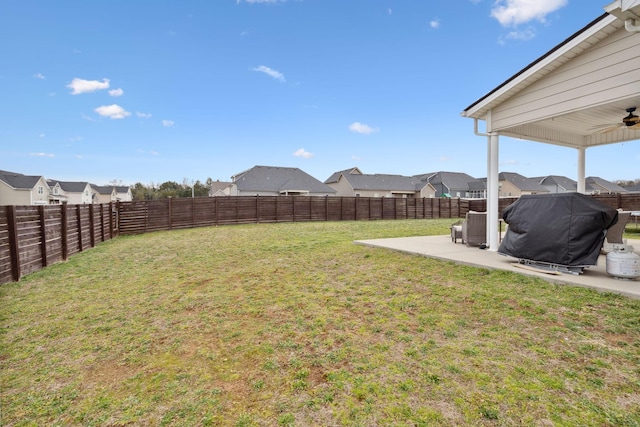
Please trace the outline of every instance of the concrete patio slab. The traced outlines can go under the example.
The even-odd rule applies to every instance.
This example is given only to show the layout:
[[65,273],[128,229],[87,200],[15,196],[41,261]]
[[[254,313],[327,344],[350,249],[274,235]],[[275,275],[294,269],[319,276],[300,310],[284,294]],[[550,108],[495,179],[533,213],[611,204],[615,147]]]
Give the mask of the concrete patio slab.
[[[384,248],[477,267],[510,271],[529,276],[538,277],[552,283],[579,286],[595,289],[604,292],[611,292],[640,299],[640,280],[628,280],[615,278],[606,273],[606,256],[601,254],[596,266],[591,266],[585,269],[583,274],[578,275],[563,273],[558,275],[539,272],[530,270],[517,266],[517,259],[501,255],[495,252],[467,246],[460,243],[454,244],[448,234],[444,236],[427,236],[365,240],[360,240],[355,243],[372,247]],[[633,246],[637,254],[640,249],[640,240],[628,240],[628,244]]]

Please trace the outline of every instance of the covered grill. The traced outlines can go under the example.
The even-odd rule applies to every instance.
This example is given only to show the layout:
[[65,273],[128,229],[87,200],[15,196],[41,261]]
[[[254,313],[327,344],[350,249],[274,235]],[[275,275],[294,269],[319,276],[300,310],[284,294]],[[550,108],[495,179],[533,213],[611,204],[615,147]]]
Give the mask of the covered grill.
[[524,195],[504,210],[502,217],[509,226],[498,250],[499,253],[531,262],[560,266],[580,268],[591,265],[596,265],[605,237],[606,230],[616,223],[618,214],[616,210],[588,196],[577,193],[566,193],[562,194]]

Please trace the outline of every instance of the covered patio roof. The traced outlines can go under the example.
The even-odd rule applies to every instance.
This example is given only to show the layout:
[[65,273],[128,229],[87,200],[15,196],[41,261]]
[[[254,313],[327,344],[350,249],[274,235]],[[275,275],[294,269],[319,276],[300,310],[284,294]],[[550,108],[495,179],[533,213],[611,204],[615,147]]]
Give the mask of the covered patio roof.
[[[640,114],[640,34],[632,27],[640,24],[640,0],[619,0],[605,7],[606,12],[562,42],[462,111],[462,116],[487,121],[487,131],[507,136],[571,147],[588,147],[640,139],[640,128],[632,129],[620,126],[616,131],[610,130],[617,124],[621,124],[627,108],[637,107]],[[632,22],[630,32],[624,28],[631,26],[626,22]]]
[[[488,191],[488,232],[487,241],[491,250],[497,250],[498,234],[497,226],[498,186],[498,137],[504,136],[574,148],[578,149],[578,191],[584,192],[585,149],[591,147],[640,139],[640,123],[629,127],[623,119],[629,115],[632,108],[638,108],[634,115],[640,115],[640,0],[618,0],[604,7],[605,12],[583,28],[473,103],[462,112],[462,116],[474,119],[475,134],[488,137],[487,187]],[[479,131],[478,121],[484,121],[484,130]],[[635,119],[627,124],[635,124]]]

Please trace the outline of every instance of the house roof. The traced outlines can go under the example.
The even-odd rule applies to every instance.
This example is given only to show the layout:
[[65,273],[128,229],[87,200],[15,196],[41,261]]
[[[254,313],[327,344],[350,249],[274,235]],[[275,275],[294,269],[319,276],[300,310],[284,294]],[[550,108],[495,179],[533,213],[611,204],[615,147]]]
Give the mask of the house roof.
[[329,178],[324,181],[325,184],[333,183],[338,181],[341,175],[346,174],[362,174],[362,173],[359,168],[355,167],[348,169],[342,171],[334,172]]
[[349,183],[354,190],[364,190],[373,191],[377,190],[384,191],[395,191],[414,192],[419,190],[426,185],[426,182],[422,182],[419,177],[411,177],[399,175],[383,174],[350,174],[346,173],[342,175]]
[[503,172],[499,174],[499,181],[505,181],[509,182],[515,186],[522,191],[530,191],[543,192],[548,193],[548,189],[543,186],[535,179],[525,177],[517,173],[509,172]]
[[113,191],[114,186],[100,186],[92,184],[91,183],[91,188],[99,194],[107,195],[111,195]]
[[456,172],[441,171],[428,174],[419,175],[424,180],[426,180],[433,185],[437,185],[441,184],[448,188],[451,191],[467,191],[471,189],[471,185],[473,185],[474,189],[483,189],[487,186],[479,180],[465,173]]
[[30,176],[8,171],[0,170],[0,179],[8,185],[15,189],[33,189],[42,177],[43,176]]
[[247,192],[260,191],[272,192],[301,191],[307,191],[311,193],[333,194],[337,191],[298,168],[262,166],[255,166],[246,171],[240,173],[232,177],[234,183],[237,187],[239,191]]
[[557,186],[567,191],[573,192],[577,191],[577,182],[567,177],[563,176],[551,175],[551,176],[532,178],[538,180],[542,186]]
[[83,192],[86,188],[88,182],[69,182],[54,180],[51,179],[47,181],[50,186],[55,186],[56,183],[60,185],[60,188],[66,192],[79,193]]
[[216,182],[212,182],[210,188],[212,193],[214,193],[218,191],[221,191],[228,187],[232,184],[231,182],[227,182],[215,181]]
[[590,176],[585,178],[585,182],[593,187],[596,186],[601,188],[608,192],[615,193],[625,193],[629,191],[627,189],[616,184],[601,178],[597,177]]

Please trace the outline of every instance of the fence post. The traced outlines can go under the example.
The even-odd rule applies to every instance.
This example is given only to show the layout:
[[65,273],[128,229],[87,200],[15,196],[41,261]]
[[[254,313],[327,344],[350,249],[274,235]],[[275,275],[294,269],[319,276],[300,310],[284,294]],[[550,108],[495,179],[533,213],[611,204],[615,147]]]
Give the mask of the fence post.
[[325,196],[325,221],[329,221],[329,195]]
[[78,231],[77,232],[78,236],[79,252],[82,252],[84,248],[83,247],[82,224],[81,217],[81,205],[76,205],[76,219]]
[[292,216],[293,222],[296,222],[296,218],[295,203],[295,198],[294,198],[290,196],[285,196],[287,197],[291,200],[292,206]]
[[119,217],[120,203],[121,202],[117,202],[114,210],[113,202],[109,202],[109,238],[113,240],[114,234],[114,229],[117,229],[117,222]]
[[259,212],[259,195],[256,195],[255,207],[256,219],[256,223],[260,223]]
[[217,227],[218,223],[218,219],[219,215],[218,208],[218,197],[214,197],[214,204],[215,214],[214,223]]
[[101,241],[103,242],[106,240],[105,235],[104,216],[104,204],[100,204],[100,214],[101,234]]
[[16,206],[7,206],[7,214],[9,238],[12,276],[14,281],[19,281],[21,277],[21,272],[19,256],[19,244],[17,224],[16,213]]
[[168,206],[169,224],[169,230],[172,230],[172,216],[173,218],[172,211],[172,204],[173,198],[171,197],[169,197],[168,202]]
[[45,206],[43,205],[38,206],[38,210],[40,225],[41,245],[41,250],[42,266],[45,267],[48,265],[47,256],[46,232],[45,215]]
[[91,247],[95,247],[96,243],[95,242],[95,228],[94,209],[94,205],[90,203],[89,208],[89,216],[90,238],[90,245]]
[[191,227],[194,228],[195,228],[195,197],[192,197],[191,200],[191,209]]
[[357,196],[354,200],[354,220],[357,220],[358,218],[358,202],[357,204],[358,199]]
[[68,258],[68,231],[67,204],[63,203],[61,206],[61,245],[62,257],[65,262]]

